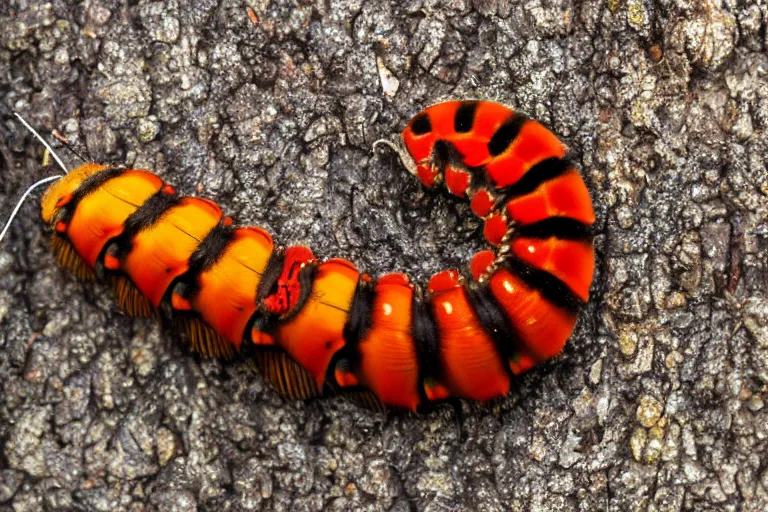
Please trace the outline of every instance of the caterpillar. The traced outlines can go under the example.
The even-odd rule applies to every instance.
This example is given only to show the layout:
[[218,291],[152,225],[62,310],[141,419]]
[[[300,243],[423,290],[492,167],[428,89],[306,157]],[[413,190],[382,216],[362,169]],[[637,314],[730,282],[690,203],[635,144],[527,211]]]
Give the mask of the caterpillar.
[[100,279],[112,283],[121,309],[131,316],[163,318],[185,333],[192,350],[208,356],[240,356],[253,363],[280,393],[297,400],[337,392],[355,393],[366,406],[418,411],[442,400],[459,398],[486,401],[508,394],[513,377],[560,353],[575,325],[579,307],[587,302],[594,269],[594,253],[590,227],[596,219],[587,186],[566,155],[567,149],[542,123],[491,101],[447,101],[427,108],[408,121],[399,142],[377,141],[394,149],[407,169],[429,188],[443,184],[451,194],[470,201],[471,210],[484,221],[483,234],[493,248],[475,254],[466,275],[455,269],[438,272],[422,287],[400,273],[371,277],[343,258],[319,259],[305,246],[282,247],[263,228],[237,225],[212,200],[183,196],[151,171],[92,163],[81,165],[51,183],[41,199],[42,219],[53,228],[52,246],[57,262],[83,280]]

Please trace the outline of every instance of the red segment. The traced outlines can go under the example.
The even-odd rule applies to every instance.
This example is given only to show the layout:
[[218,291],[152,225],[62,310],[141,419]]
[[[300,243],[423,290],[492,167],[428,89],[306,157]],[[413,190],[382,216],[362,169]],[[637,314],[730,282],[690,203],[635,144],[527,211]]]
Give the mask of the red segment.
[[410,281],[407,275],[400,273],[392,273],[380,277],[377,281],[377,286],[388,285],[410,286]]
[[[409,152],[419,166],[418,173],[421,180],[426,186],[434,185],[435,170],[428,169],[435,141],[439,139],[451,142],[462,157],[462,163],[468,166],[479,166],[485,164],[489,158],[487,143],[495,132],[513,113],[508,107],[492,102],[478,102],[472,130],[465,133],[456,133],[454,123],[457,110],[465,101],[449,101],[430,106],[412,119],[401,135]],[[412,133],[413,120],[422,115],[428,116],[431,127],[430,131],[420,135]]]
[[171,296],[171,304],[174,310],[183,311],[187,311],[192,310],[192,305],[190,301],[174,291]]
[[56,210],[67,204],[71,201],[73,195],[72,193],[68,193],[68,194],[63,195],[57,202],[55,206]]
[[458,154],[462,156],[462,163],[469,167],[478,167],[484,164],[490,157],[487,145],[488,139],[477,138],[477,134],[470,132],[461,134],[457,134],[451,137],[444,138],[451,142],[454,146]]
[[402,134],[403,139],[409,152],[416,162],[417,164],[426,163],[428,162],[431,156],[433,145],[436,140],[435,133],[431,132],[420,135],[416,135],[411,132],[410,127],[407,127]]
[[507,393],[510,385],[510,379],[505,367],[507,363],[502,361],[493,342],[480,324],[466,296],[463,288],[458,287],[447,291],[437,293],[430,299],[433,315],[440,337],[440,352],[443,372],[439,380],[455,397],[479,400],[488,400]]
[[506,313],[523,345],[521,356],[529,356],[538,361],[542,361],[560,353],[575,325],[577,318],[576,314],[560,308],[543,298],[539,291],[531,288],[520,279],[505,269],[495,271],[490,280],[490,287],[494,296]]
[[283,315],[293,310],[297,303],[301,294],[299,279],[300,272],[306,265],[317,261],[312,252],[309,248],[302,246],[289,247],[285,251],[284,260],[282,272],[277,281],[277,287],[274,293],[266,297],[263,301],[263,305],[267,312],[277,315]]
[[468,188],[471,182],[471,175],[469,172],[459,169],[457,169],[453,166],[449,165],[445,171],[445,183],[448,190],[453,194],[460,197],[465,197],[467,188]]
[[489,215],[495,203],[495,198],[488,190],[479,190],[472,197],[470,204],[473,213],[479,217],[483,218]]
[[[434,185],[436,172],[430,166],[434,144],[438,139],[450,142],[461,156],[462,164],[469,167],[485,166],[486,172],[497,189],[516,183],[534,164],[551,157],[564,157],[567,148],[545,127],[533,119],[525,122],[518,135],[501,155],[493,157],[488,153],[488,143],[499,128],[514,115],[514,111],[504,106],[491,102],[478,102],[472,128],[469,132],[457,133],[454,128],[456,111],[463,102],[453,101],[431,106],[415,117],[427,115],[432,129],[424,134],[413,134],[411,122],[403,133],[403,139],[408,150],[418,165],[418,174],[423,183],[428,186]],[[454,170],[446,169],[446,183],[451,192],[460,196],[464,195],[466,188],[463,177],[453,176]]]
[[[409,122],[402,134],[403,140],[409,152],[417,164],[419,177],[426,186],[434,186],[436,170],[431,169],[430,161],[433,147],[436,140],[443,138],[453,132],[453,118],[461,102],[453,101],[439,104],[426,109]],[[411,128],[414,119],[424,114],[430,119],[431,131],[421,134],[414,134]]]
[[488,162],[485,167],[488,175],[497,188],[508,186],[517,182],[531,167],[545,159],[553,157],[564,157],[567,148],[551,132],[538,122],[529,119],[523,126],[517,137],[509,146],[505,152]]
[[492,102],[484,101],[477,104],[472,130],[466,133],[457,133],[453,132],[446,137],[463,157],[463,164],[472,167],[477,167],[486,164],[491,157],[487,145],[494,134],[515,112],[506,106]]
[[472,131],[471,132],[475,138],[482,140],[487,143],[501,126],[514,114],[513,110],[505,106],[498,103],[487,101],[483,101],[478,104]]
[[435,293],[452,289],[460,286],[460,274],[458,270],[450,269],[437,273],[430,278],[427,289],[429,293]]
[[424,388],[425,394],[428,400],[433,401],[443,400],[449,398],[451,395],[449,390],[443,385],[433,380],[425,380],[424,384]]
[[111,254],[107,253],[104,258],[104,267],[109,270],[116,270],[120,269],[120,262],[118,258]]
[[435,185],[437,177],[439,173],[435,167],[430,164],[425,165],[421,164],[417,166],[417,173],[420,180],[426,187],[431,187]]
[[496,257],[494,252],[490,250],[484,250],[475,254],[470,265],[471,272],[475,280],[479,280],[480,276],[485,273],[488,268],[492,265]]
[[529,356],[524,354],[521,354],[509,360],[509,365],[512,372],[516,375],[518,375],[527,371],[532,368],[536,365],[536,361]]
[[423,113],[429,117],[432,129],[431,133],[436,135],[441,138],[454,133],[454,121],[455,115],[462,102],[460,101],[448,101],[433,105],[425,109]]
[[357,378],[353,373],[339,369],[338,368],[334,370],[334,377],[337,384],[342,387],[352,387],[357,386],[360,384]]
[[552,237],[544,240],[540,239],[518,238],[512,244],[513,251],[517,257],[539,269],[547,271],[562,281],[584,302],[588,301],[590,287],[594,271],[594,256],[592,244],[584,241],[564,240]]
[[486,219],[484,227],[484,235],[488,242],[495,246],[499,246],[501,243],[503,238],[506,234],[508,229],[507,224],[503,217],[497,214],[493,214]]
[[539,186],[534,192],[511,200],[505,205],[511,218],[523,224],[528,224],[536,222],[552,217],[567,217],[590,225],[594,223],[595,217],[590,195],[580,175],[574,168],[564,174]]

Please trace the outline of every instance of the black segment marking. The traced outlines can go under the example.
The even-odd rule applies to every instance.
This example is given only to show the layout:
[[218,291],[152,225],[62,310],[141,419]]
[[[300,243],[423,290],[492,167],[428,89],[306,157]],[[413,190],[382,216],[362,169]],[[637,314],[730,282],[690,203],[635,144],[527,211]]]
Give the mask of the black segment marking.
[[514,237],[521,237],[543,239],[554,237],[565,240],[577,240],[590,241],[594,236],[590,227],[576,220],[565,217],[551,217],[544,220],[531,224],[516,227],[514,233]]
[[56,217],[56,221],[62,221],[69,224],[79,202],[89,195],[97,190],[109,181],[123,174],[126,170],[121,167],[114,167],[105,169],[89,176],[83,180],[79,187],[74,191],[70,200],[59,212]]
[[373,302],[376,294],[373,284],[360,279],[357,284],[351,305],[349,315],[344,327],[343,333],[346,345],[352,351],[357,352],[356,347],[367,335],[372,325],[372,320]]
[[463,288],[467,298],[481,325],[493,342],[499,355],[503,362],[502,366],[511,374],[511,370],[507,361],[518,353],[516,347],[520,346],[519,339],[505,312],[496,300],[491,291],[488,282],[480,283],[473,281]]
[[560,176],[573,167],[569,160],[553,157],[541,161],[533,166],[515,183],[500,190],[504,197],[500,201],[504,203],[513,198],[522,196],[533,192],[541,185]]
[[498,128],[489,141],[487,146],[490,155],[494,157],[504,153],[520,132],[523,126],[528,120],[527,116],[515,112],[507,121]]
[[201,273],[211,268],[223,255],[227,248],[235,240],[235,228],[220,221],[206,236],[190,257],[188,271],[177,279],[178,281],[186,284],[184,297],[190,299],[195,296],[199,289],[199,285],[198,278]]
[[221,220],[205,237],[195,251],[190,257],[189,262],[189,272],[194,272],[198,273],[210,269],[221,257],[224,253],[226,249],[235,239],[235,228],[231,225],[225,225]]
[[568,311],[576,313],[583,302],[571,290],[568,286],[559,279],[546,271],[538,269],[520,260],[513,256],[507,256],[504,261],[504,267],[516,275],[525,282],[527,286],[540,292],[543,297],[553,304]]
[[132,249],[132,239],[141,231],[148,228],[160,220],[163,215],[169,210],[180,203],[181,199],[176,193],[168,194],[162,188],[151,196],[135,211],[125,220],[123,233],[114,239],[118,249],[114,255],[119,259],[124,258]]
[[277,282],[283,268],[285,258],[284,253],[284,248],[275,248],[270,256],[261,279],[258,285],[256,299],[258,305],[267,297],[276,291]]
[[275,328],[277,324],[261,311],[257,309],[251,317],[246,325],[243,336],[243,345],[241,345],[241,353],[245,358],[252,357],[254,353],[270,350],[270,346],[258,345],[254,345],[251,334],[254,329],[261,332],[269,333]]
[[471,177],[471,187],[476,188],[485,188],[491,185],[483,167],[473,167],[467,166],[464,162],[464,157],[451,142],[440,139],[433,144],[431,156],[431,161],[440,173],[444,172],[449,165],[455,169],[470,173]]
[[431,156],[431,160],[434,166],[437,168],[439,172],[444,172],[449,165],[456,167],[464,167],[462,161],[462,155],[458,152],[453,144],[447,141],[441,139],[434,142]]
[[[418,362],[421,383],[427,376],[438,377],[442,374],[442,368],[439,344],[439,329],[433,318],[429,302],[422,298],[421,288],[415,287],[412,302],[412,309],[411,332]],[[420,393],[423,393],[423,387],[420,385]]]
[[293,309],[281,316],[281,320],[285,321],[293,317],[301,311],[311,295],[314,280],[316,275],[317,263],[306,263],[304,267],[299,271],[298,282],[299,282],[300,294],[298,299]]
[[454,130],[458,133],[466,133],[472,130],[474,122],[475,114],[478,106],[478,102],[463,102],[456,112],[454,120]]
[[415,135],[422,135],[428,133],[432,131],[432,126],[429,117],[426,113],[422,113],[415,116],[411,122],[411,132]]

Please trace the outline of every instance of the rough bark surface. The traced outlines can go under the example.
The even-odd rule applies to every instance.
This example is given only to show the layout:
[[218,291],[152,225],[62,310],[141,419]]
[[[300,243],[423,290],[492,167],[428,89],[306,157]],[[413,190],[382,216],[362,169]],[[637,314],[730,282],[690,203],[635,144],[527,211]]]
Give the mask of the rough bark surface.
[[[199,359],[153,323],[123,317],[104,286],[79,283],[53,263],[36,201],[28,201],[0,249],[0,510],[91,510],[100,511],[277,510],[764,511],[768,509],[768,140],[768,14],[763,0],[408,0],[281,0],[51,1],[14,0],[0,3],[0,219],[5,220],[23,188],[52,169],[41,169],[42,150],[10,115],[17,110],[44,133],[56,129],[96,160],[152,168],[181,191],[213,198],[239,221],[268,227],[282,243],[309,243],[319,255],[349,257],[370,273],[404,270],[421,279],[439,269],[462,265],[482,242],[478,225],[465,204],[422,189],[390,155],[371,153],[373,140],[397,135],[410,115],[444,98],[491,98],[518,108],[544,121],[570,145],[592,191],[598,214],[598,269],[589,306],[563,356],[518,380],[513,393],[494,410],[475,404],[440,408],[430,415],[382,417],[336,398],[296,404],[282,398],[242,365]],[[78,158],[59,150],[71,166]]]

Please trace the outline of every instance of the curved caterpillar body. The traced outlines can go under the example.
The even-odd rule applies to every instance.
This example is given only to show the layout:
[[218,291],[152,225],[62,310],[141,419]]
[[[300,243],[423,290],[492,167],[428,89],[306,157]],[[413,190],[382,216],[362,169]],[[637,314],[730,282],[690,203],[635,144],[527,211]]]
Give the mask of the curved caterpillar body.
[[434,275],[425,287],[414,286],[404,274],[390,274],[373,279],[342,258],[319,261],[307,247],[278,247],[263,228],[236,225],[210,200],[181,196],[152,172],[87,163],[48,188],[42,200],[42,218],[54,228],[53,247],[60,264],[74,270],[79,277],[112,280],[122,308],[127,314],[149,317],[162,313],[187,333],[193,349],[208,355],[228,356],[236,352],[253,359],[264,375],[283,393],[299,399],[339,389],[367,389],[362,395],[369,404],[414,410],[447,397],[487,400],[508,393],[512,377],[559,353],[576,323],[578,306],[587,301],[594,268],[594,253],[588,227],[595,221],[589,193],[578,172],[565,159],[566,147],[541,124],[496,103],[451,101],[432,106],[412,118],[402,135],[413,171],[427,187],[443,182],[452,194],[470,199],[473,212],[485,220],[484,235],[496,249],[479,252],[472,261],[470,277],[451,269]]

